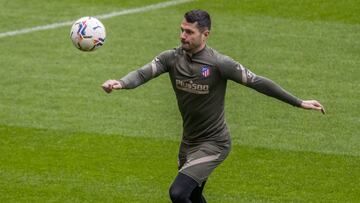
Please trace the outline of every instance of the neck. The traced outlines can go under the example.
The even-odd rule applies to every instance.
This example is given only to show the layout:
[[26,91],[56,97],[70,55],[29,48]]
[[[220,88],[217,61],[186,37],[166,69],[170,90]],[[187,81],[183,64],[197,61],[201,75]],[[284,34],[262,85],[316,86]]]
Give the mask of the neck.
[[206,43],[204,43],[197,48],[193,50],[189,51],[189,54],[193,55],[201,51],[202,50],[206,47]]

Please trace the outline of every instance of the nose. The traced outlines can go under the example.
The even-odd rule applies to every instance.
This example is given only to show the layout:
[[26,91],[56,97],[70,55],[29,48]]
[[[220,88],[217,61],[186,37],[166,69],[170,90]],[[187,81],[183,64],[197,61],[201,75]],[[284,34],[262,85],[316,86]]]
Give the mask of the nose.
[[186,38],[186,33],[184,31],[180,33],[180,38],[181,40],[185,40]]

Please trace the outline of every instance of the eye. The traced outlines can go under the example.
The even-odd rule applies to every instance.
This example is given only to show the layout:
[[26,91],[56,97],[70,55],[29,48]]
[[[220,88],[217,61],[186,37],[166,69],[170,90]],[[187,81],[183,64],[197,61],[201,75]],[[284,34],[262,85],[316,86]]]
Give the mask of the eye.
[[185,27],[185,29],[181,27],[180,30],[181,28],[181,33],[185,33],[184,32],[189,35],[193,34],[194,32],[194,31],[190,29],[186,29]]

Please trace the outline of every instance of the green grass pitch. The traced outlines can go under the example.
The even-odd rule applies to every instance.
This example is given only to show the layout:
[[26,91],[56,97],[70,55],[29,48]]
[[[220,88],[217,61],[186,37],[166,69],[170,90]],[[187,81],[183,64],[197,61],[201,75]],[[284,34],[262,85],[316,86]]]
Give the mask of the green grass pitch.
[[[358,0],[335,1],[313,0],[288,1],[284,0],[226,0],[199,0],[170,7],[101,20],[107,29],[107,39],[105,45],[95,52],[85,53],[74,48],[69,38],[70,26],[1,38],[0,61],[0,202],[169,202],[168,189],[177,172],[177,152],[181,134],[181,120],[169,80],[166,74],[134,90],[115,92],[109,95],[102,92],[100,85],[107,79],[118,78],[150,61],[158,54],[179,44],[179,26],[184,12],[191,9],[200,8],[208,10],[212,16],[213,28],[208,44],[219,51],[232,57],[256,73],[270,78],[295,95],[304,99],[317,99],[325,105],[327,112],[325,116],[317,112],[298,109],[257,93],[243,86],[229,82],[226,98],[226,118],[231,132],[233,147],[229,157],[209,178],[205,191],[208,202],[360,202],[360,110],[358,106],[360,83],[360,4]],[[158,3],[166,0],[96,0],[86,1],[0,0],[0,33],[76,19],[82,16],[96,15]]]

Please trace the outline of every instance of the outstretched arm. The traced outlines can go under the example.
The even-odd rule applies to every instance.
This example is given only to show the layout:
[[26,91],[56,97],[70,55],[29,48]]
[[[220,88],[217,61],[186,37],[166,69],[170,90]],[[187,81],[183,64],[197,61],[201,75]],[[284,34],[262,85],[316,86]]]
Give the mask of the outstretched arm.
[[303,100],[299,99],[291,94],[285,90],[280,86],[271,80],[262,76],[258,76],[250,71],[250,70],[244,67],[240,64],[229,57],[223,56],[220,61],[223,63],[221,67],[225,68],[220,69],[221,73],[224,78],[232,80],[238,83],[242,84],[255,90],[268,96],[270,96],[292,105],[305,109],[312,109],[320,111],[325,114],[324,108],[318,101],[314,100]]
[[318,101],[314,100],[302,100],[297,98],[282,88],[277,84],[271,80],[264,77],[258,76],[254,74],[249,72],[249,70],[245,70],[248,71],[247,75],[251,76],[250,77],[246,84],[247,86],[256,90],[257,91],[267,95],[273,97],[290,104],[301,108],[311,110],[311,109],[320,111],[324,114],[325,114],[325,110],[323,106]]
[[299,99],[288,92],[271,80],[267,78],[260,76],[258,76],[252,73],[249,70],[245,70],[247,77],[246,81],[243,84],[255,90],[268,96],[273,97],[287,103],[297,107],[301,107],[302,100]]
[[110,79],[110,80],[105,81],[102,85],[103,90],[108,93],[112,92],[112,90],[125,89],[132,89],[137,87],[158,76],[163,73],[164,73],[168,71],[168,63],[167,65],[168,58],[173,56],[174,52],[173,50],[169,50],[162,53],[158,56],[151,62],[145,65],[141,68],[137,70],[133,71],[129,73],[124,77],[119,80]]
[[125,89],[132,89],[137,87],[145,83],[156,76],[153,73],[152,69],[153,65],[151,65],[155,63],[154,61],[150,63],[137,70],[131,72],[119,80],[117,80],[111,79],[106,81],[102,86],[103,90],[108,93],[112,92],[112,90]]
[[110,93],[114,90],[123,89],[132,89],[145,83],[154,77],[152,75],[151,64],[148,64],[138,70],[133,71],[129,73],[124,77],[119,80],[116,80],[112,79],[108,80],[103,83],[102,87],[105,92]]

